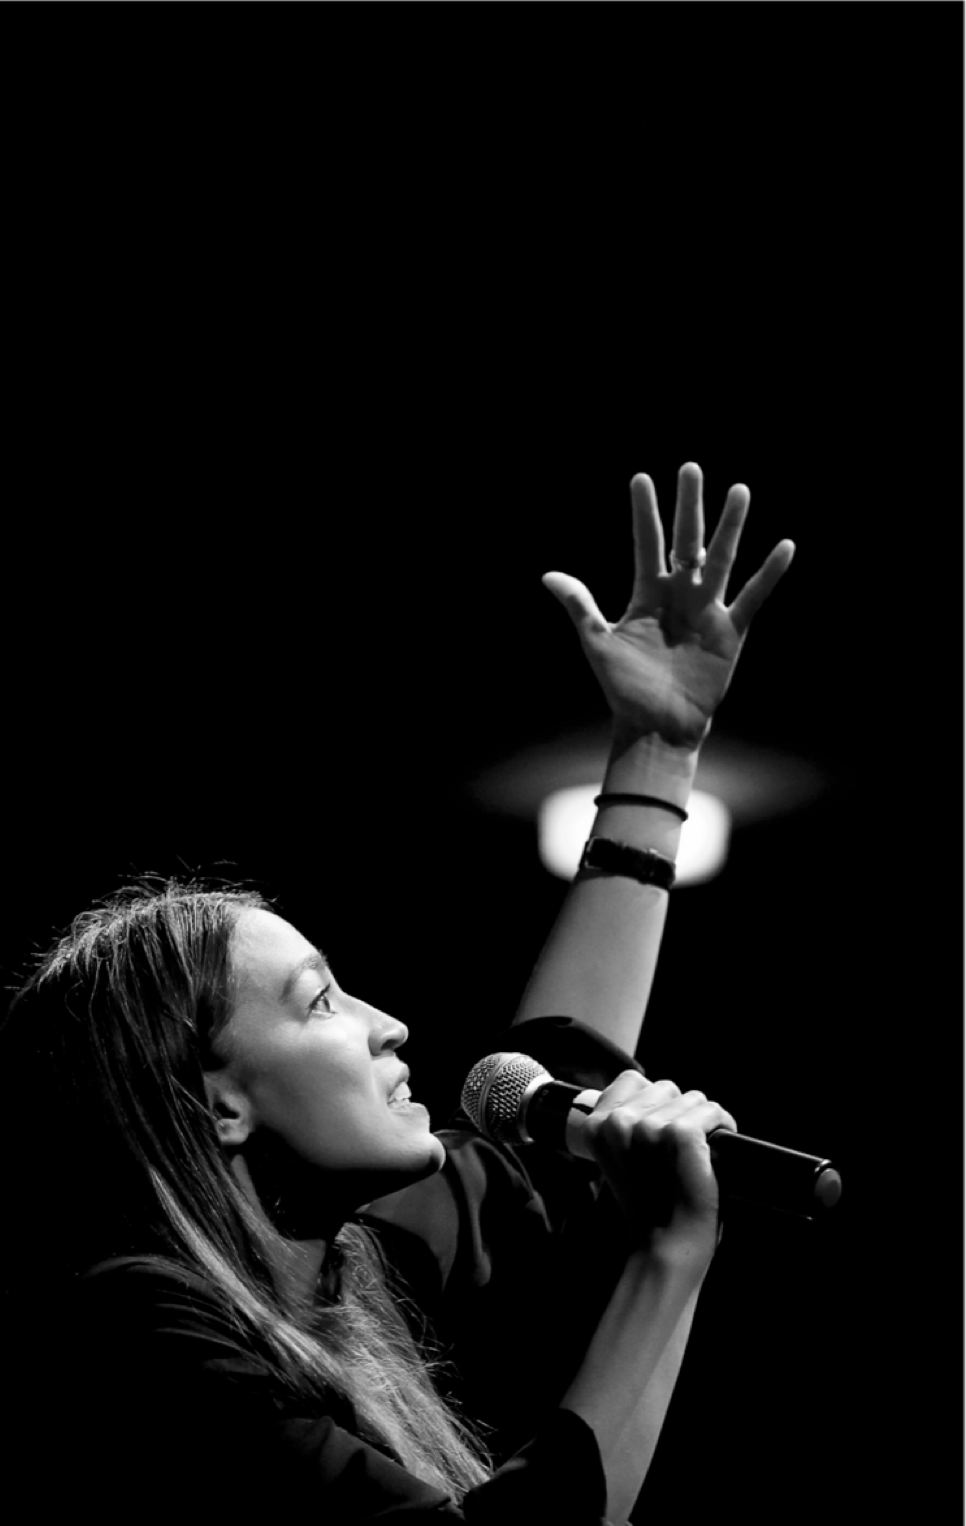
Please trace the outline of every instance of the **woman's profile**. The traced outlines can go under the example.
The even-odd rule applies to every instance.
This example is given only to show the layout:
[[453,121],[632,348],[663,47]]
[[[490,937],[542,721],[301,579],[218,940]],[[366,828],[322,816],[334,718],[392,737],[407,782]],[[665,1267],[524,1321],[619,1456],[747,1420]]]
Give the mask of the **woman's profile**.
[[24,1519],[68,1508],[112,1520],[303,1508],[326,1520],[625,1522],[646,1479],[720,1230],[707,1134],[736,1120],[702,1093],[646,1077],[634,1057],[663,929],[678,842],[700,747],[729,683],[752,617],[788,567],[794,548],[782,541],[729,606],[724,599],[750,495],[733,487],[706,552],[700,470],[681,468],[669,564],[652,481],[640,475],[631,484],[636,561],[632,600],[620,622],[606,622],[584,585],[558,572],[544,580],[568,610],[613,714],[613,747],[588,851],[501,1046],[534,1054],[558,1075],[602,1092],[587,1127],[595,1164],[484,1141],[459,1111],[435,1130],[405,1063],[406,1024],[343,988],[326,953],[261,893],[242,884],[145,876],[82,911],[24,977],[0,1029],[4,1198],[9,1237],[2,1282]]

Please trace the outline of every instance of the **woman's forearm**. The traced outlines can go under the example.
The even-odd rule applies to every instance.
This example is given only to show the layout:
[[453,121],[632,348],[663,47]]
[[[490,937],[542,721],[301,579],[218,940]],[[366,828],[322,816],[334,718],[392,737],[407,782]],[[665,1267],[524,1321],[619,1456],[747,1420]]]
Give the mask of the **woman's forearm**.
[[[608,874],[574,881],[534,969],[514,1022],[540,1016],[559,1015],[575,1017],[631,1054],[635,1054],[653,980],[668,907],[668,892],[625,877]],[[672,747],[653,736],[626,743],[615,740],[603,785],[605,792],[643,794],[686,808],[697,764],[698,750]],[[591,833],[676,858],[683,824],[676,815],[659,807],[634,805],[605,805],[598,810]]]
[[591,1342],[581,1368],[562,1401],[562,1406],[575,1412],[589,1424],[597,1437],[607,1484],[607,1520],[617,1526],[626,1521],[642,1487],[658,1441],[683,1358],[705,1269],[666,1266],[642,1253],[631,1257]]

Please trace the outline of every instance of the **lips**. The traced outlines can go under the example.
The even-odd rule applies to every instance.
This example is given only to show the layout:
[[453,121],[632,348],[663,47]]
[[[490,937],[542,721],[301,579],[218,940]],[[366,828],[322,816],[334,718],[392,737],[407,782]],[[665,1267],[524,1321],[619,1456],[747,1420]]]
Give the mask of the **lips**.
[[396,1084],[395,1088],[390,1092],[387,1100],[390,1104],[396,1102],[406,1101],[410,1098],[411,1093],[407,1083],[410,1073],[409,1069],[405,1068],[402,1073]]

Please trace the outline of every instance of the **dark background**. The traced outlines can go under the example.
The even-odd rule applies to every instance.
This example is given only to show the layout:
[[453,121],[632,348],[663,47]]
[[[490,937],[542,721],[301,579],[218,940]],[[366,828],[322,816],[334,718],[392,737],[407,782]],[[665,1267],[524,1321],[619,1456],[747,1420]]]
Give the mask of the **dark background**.
[[[519,231],[532,186],[517,185],[495,225],[447,187],[437,238],[410,249],[393,214],[417,217],[420,195],[394,169],[398,201],[358,232],[336,219],[337,275],[322,242],[292,270],[258,271],[240,220],[233,248],[205,240],[218,175],[173,231],[161,202],[132,204],[114,239],[89,241],[99,217],[78,174],[60,226],[70,245],[38,238],[19,313],[27,332],[11,416],[16,471],[5,576],[6,982],[81,908],[142,872],[218,874],[276,894],[282,913],[330,952],[342,983],[408,1022],[414,1086],[442,1123],[466,1070],[508,1021],[566,889],[537,863],[534,825],[484,812],[471,795],[479,771],[605,716],[566,614],[539,583],[548,568],[583,577],[609,619],[621,614],[631,585],[629,476],[649,471],[668,522],[682,461],[702,464],[710,523],[733,481],[749,482],[753,501],[736,577],[750,575],[781,536],[798,542],[794,567],[758,617],[715,728],[724,736],[791,752],[823,768],[827,791],[799,812],[739,830],[720,879],[675,893],[640,1056],[648,1071],[720,1098],[747,1132],[834,1158],[846,1192],[828,1224],[810,1225],[731,1210],[647,1491],[650,1509],[698,1487],[751,1521],[802,1518],[869,1494],[877,1419],[889,1392],[890,1207],[876,1191],[877,1101],[911,1016],[891,833],[907,737],[922,721],[915,651],[924,616],[907,579],[936,536],[928,518],[942,428],[923,405],[919,301],[897,302],[896,208],[875,200],[876,168],[853,196],[848,182],[807,175],[801,159],[784,198],[769,179],[762,227],[742,221],[751,192],[736,183],[731,209],[676,205],[647,230],[616,221],[597,238],[546,194],[541,240]],[[649,260],[659,234],[676,269],[674,285]],[[622,247],[630,269],[610,270],[606,250]],[[279,228],[282,251],[305,237]]]

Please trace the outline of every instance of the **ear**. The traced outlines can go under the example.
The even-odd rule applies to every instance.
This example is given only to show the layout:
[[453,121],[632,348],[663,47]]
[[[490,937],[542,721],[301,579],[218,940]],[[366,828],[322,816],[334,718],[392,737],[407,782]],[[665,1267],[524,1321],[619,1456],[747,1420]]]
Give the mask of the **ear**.
[[204,1078],[209,1106],[214,1116],[219,1142],[226,1148],[237,1148],[244,1144],[251,1134],[253,1125],[251,1104],[244,1092],[225,1070],[214,1072],[206,1072]]

